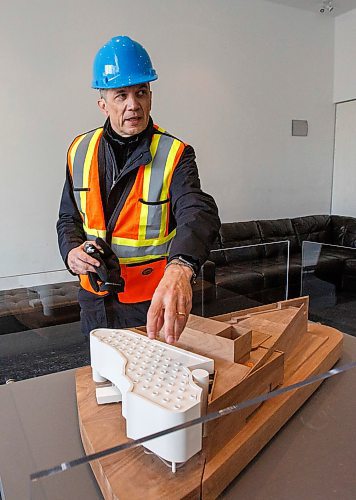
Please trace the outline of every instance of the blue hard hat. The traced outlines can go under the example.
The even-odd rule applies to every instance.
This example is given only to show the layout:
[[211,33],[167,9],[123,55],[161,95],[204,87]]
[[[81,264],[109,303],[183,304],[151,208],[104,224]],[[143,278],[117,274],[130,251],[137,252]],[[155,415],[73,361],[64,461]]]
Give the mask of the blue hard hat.
[[108,41],[96,54],[93,65],[93,73],[92,88],[99,89],[105,89],[125,87],[156,80],[158,77],[156,72],[153,68],[150,58],[146,50],[137,42],[126,36],[117,36]]

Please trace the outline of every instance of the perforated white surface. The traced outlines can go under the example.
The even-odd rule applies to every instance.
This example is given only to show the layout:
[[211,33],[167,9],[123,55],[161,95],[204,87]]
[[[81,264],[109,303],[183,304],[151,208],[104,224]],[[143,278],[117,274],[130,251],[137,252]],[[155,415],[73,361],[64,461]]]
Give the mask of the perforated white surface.
[[[91,332],[90,337],[91,361],[93,372],[93,379],[98,382],[109,380],[114,385],[110,388],[97,387],[97,402],[103,404],[122,400],[122,414],[126,420],[126,431],[129,438],[136,439],[199,417],[206,410],[207,398],[208,374],[214,372],[214,360],[195,354],[157,340],[150,340],[146,336],[128,330],[98,329]],[[200,450],[202,445],[202,425],[198,425],[169,434],[146,442],[144,446],[171,463],[173,471],[176,463],[184,462]],[[197,373],[197,379],[194,379],[193,373]]]
[[125,367],[125,376],[129,379],[133,386],[131,390],[156,404],[172,411],[184,411],[199,401],[201,390],[194,382],[188,366],[197,368],[207,364],[212,366],[209,371],[213,371],[213,363],[208,359],[158,341],[152,341],[139,334],[125,330],[101,330],[93,331],[94,336],[99,340],[117,350],[124,359]]

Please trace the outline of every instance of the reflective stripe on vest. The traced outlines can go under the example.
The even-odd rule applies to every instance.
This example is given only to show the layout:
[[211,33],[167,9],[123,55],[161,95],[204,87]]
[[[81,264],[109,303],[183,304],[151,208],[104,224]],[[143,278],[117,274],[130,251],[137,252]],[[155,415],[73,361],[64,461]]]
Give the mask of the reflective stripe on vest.
[[[88,219],[87,196],[91,188],[98,189],[100,194],[99,176],[98,171],[94,176],[94,182],[96,181],[96,185],[92,185],[93,181],[90,177],[91,172],[95,174],[95,170],[92,167],[94,157],[97,165],[97,150],[100,138],[101,138],[103,129],[99,128],[81,136],[76,139],[71,146],[68,153],[68,163],[72,177],[75,200],[79,211],[83,220],[83,227],[88,239],[94,239],[98,237],[106,238],[106,233],[104,215],[100,195],[98,206],[92,207],[92,210],[96,212],[96,227],[91,227],[88,223]],[[96,200],[99,197],[95,196]]]
[[124,264],[131,263],[137,263],[168,256],[171,242],[177,231],[173,230],[169,235],[162,239],[140,240],[132,240],[124,238],[112,237],[111,247],[116,255],[119,256],[119,261]]
[[[171,242],[176,233],[175,229],[168,234],[169,218],[169,188],[173,172],[184,148],[184,144],[180,141],[169,136],[160,134],[153,134],[150,149],[152,160],[149,164],[140,167],[127,201],[131,198],[131,203],[125,203],[112,234],[111,246],[122,264],[145,262],[167,256]],[[103,129],[101,128],[78,137],[73,143],[68,154],[68,162],[73,180],[75,199],[83,220],[83,227],[88,239],[94,239],[98,236],[105,238],[106,234],[105,222],[100,192],[97,152]],[[131,227],[135,229],[128,233],[127,227]],[[96,210],[90,205],[96,205]]]

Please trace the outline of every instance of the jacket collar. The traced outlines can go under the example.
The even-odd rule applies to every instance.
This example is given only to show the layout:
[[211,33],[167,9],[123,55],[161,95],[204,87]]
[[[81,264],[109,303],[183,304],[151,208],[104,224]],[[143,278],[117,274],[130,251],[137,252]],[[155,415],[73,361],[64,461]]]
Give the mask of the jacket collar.
[[146,139],[149,139],[149,143],[151,141],[152,135],[154,132],[153,121],[150,116],[148,124],[145,130],[138,134],[133,136],[127,137],[123,137],[116,133],[111,126],[109,118],[107,118],[103,127],[103,135],[106,140],[113,146],[117,145],[123,147],[128,146],[137,147],[140,143]]
[[112,147],[128,147],[129,153],[125,164],[122,170],[120,177],[137,168],[141,165],[150,163],[152,159],[150,148],[152,137],[155,131],[152,118],[150,116],[149,122],[145,130],[139,134],[128,138],[123,138],[113,130],[108,119],[106,121],[103,128],[103,137],[106,143]]

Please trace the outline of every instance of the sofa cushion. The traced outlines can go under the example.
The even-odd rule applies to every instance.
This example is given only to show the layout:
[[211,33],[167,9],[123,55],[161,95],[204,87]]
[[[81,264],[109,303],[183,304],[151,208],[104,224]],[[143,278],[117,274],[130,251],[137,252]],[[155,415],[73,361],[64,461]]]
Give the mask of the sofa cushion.
[[[284,256],[279,256],[276,258],[265,259],[255,264],[254,269],[259,272],[264,276],[265,283],[265,287],[269,288],[275,286],[287,286],[287,262]],[[296,282],[300,283],[301,267],[300,256],[296,254],[290,257],[288,273],[288,277],[289,283]]]
[[309,241],[325,243],[332,243],[333,241],[331,218],[331,216],[327,215],[313,215],[309,216],[301,217],[291,219],[292,224],[294,228],[298,241],[300,248],[302,248],[303,241]]
[[352,217],[347,217],[335,215],[331,216],[332,238],[332,243],[336,245],[351,247],[356,247],[356,219]]
[[[262,250],[262,247],[251,247],[251,245],[258,245],[262,242],[257,223],[254,221],[249,221],[245,222],[223,223],[220,230],[221,240],[222,246],[225,250],[226,263],[232,263],[240,261],[255,259],[259,257]],[[235,250],[238,247],[249,247],[247,248],[239,249]]]
[[300,253],[295,254],[290,256],[289,265],[289,284],[297,282],[300,284],[301,275],[302,267],[302,257]]
[[[278,300],[284,299],[283,291],[286,287],[287,282],[287,278],[286,274],[287,270],[285,257],[279,256],[276,258],[267,258],[235,263],[229,265],[216,268],[216,283],[218,287],[233,291],[242,295],[247,295],[256,294],[266,289],[278,288]],[[300,287],[301,263],[301,256],[297,254],[290,257],[289,278],[289,286],[293,286],[299,293]]]
[[227,289],[243,295],[258,291],[263,289],[264,281],[262,274],[254,270],[254,266],[248,265],[245,263],[236,263],[216,268],[216,286]]
[[[278,219],[274,220],[261,220],[257,222],[259,226],[263,242],[270,243],[288,240],[290,241],[290,253],[294,253],[300,250],[299,243],[294,229],[290,219]],[[269,245],[265,247],[266,256],[270,256],[279,254],[286,253],[287,245]]]
[[323,281],[339,286],[341,285],[343,273],[344,261],[336,256],[328,255],[321,255],[316,266],[315,265],[314,276]]
[[352,275],[356,277],[356,258],[349,258],[344,261],[344,274],[347,274]]

